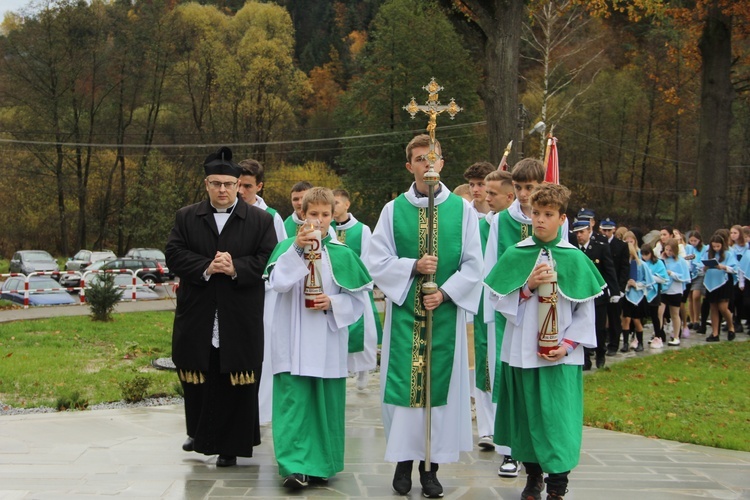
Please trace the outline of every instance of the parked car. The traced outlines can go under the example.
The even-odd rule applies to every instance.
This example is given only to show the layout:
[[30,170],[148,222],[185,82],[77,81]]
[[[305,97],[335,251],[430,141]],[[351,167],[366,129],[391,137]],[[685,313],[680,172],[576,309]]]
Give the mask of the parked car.
[[[35,306],[48,305],[58,305],[73,304],[77,301],[64,290],[55,291],[31,292],[33,290],[61,288],[60,284],[49,276],[32,276],[29,280],[29,305]],[[24,304],[24,295],[25,279],[21,277],[10,277],[3,283],[0,298],[21,304]]]
[[22,273],[27,275],[33,272],[52,271],[59,271],[59,267],[56,261],[48,252],[41,250],[23,250],[15,252],[9,264],[9,269],[11,273]]
[[116,256],[114,252],[108,250],[102,251],[80,250],[71,258],[69,258],[65,265],[66,271],[79,271],[97,261],[106,259],[115,258]]
[[166,259],[165,255],[161,250],[154,248],[132,248],[126,252],[125,257],[143,258],[156,260],[158,262],[163,266],[166,278],[170,280],[174,279],[174,274],[170,272],[166,264]]
[[[142,279],[146,285],[152,288],[158,283],[162,283],[166,278],[163,266],[154,260],[137,258],[114,258],[93,263],[80,272],[82,274],[89,271],[102,270],[100,271],[126,269],[136,271],[136,276]],[[72,274],[68,275],[63,275],[60,279],[60,283],[67,287],[79,287],[81,277],[77,274]],[[148,271],[143,271],[144,268],[153,269]]]
[[[119,274],[115,276],[115,285],[122,290],[121,300],[132,300],[132,277],[128,274]],[[160,299],[159,295],[145,284],[140,278],[136,277],[136,300],[147,300]],[[91,285],[97,282],[100,278],[101,274],[97,274],[92,276],[90,280],[85,284],[87,288]]]

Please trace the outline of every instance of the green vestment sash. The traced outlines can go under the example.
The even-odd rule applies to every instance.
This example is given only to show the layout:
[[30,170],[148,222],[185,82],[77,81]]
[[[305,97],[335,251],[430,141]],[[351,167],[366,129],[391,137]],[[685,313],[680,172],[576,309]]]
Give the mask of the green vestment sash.
[[267,206],[265,209],[268,213],[274,217],[277,213],[277,211],[276,210],[272,208]]
[[[425,407],[424,379],[425,371],[425,312],[422,300],[422,285],[426,276],[416,275],[412,281],[407,297],[401,306],[392,305],[391,331],[391,341],[384,399],[384,403],[407,407]],[[433,246],[438,263],[435,281],[439,287],[460,269],[463,238],[463,200],[458,196],[450,193],[447,199],[435,207],[433,230]],[[433,313],[432,349],[431,356],[431,406],[446,405],[453,364],[456,335],[457,307],[452,300],[441,304]],[[393,225],[394,236],[398,257],[420,259],[427,251],[428,225],[427,208],[414,207],[402,193],[394,202]]]
[[[363,263],[355,253],[350,250],[347,246],[331,242],[330,236],[326,236],[321,242],[328,252],[323,252],[327,257],[334,281],[338,286],[352,292],[362,291],[372,284],[372,279]],[[296,237],[291,237],[278,243],[271,255],[264,273],[263,277],[267,279],[280,256],[293,245]]]
[[[474,316],[473,326],[474,330],[475,373],[475,384],[477,388],[485,392],[490,392],[491,390],[489,367],[488,338],[488,334],[487,325],[484,321],[483,293],[479,303],[478,314]],[[479,227],[483,255],[485,250],[489,234],[490,226],[485,217],[479,221]]]
[[338,241],[345,244],[357,253],[357,255],[361,256],[362,248],[362,237],[364,224],[358,221],[355,225],[348,229],[340,229],[337,225],[336,230],[336,234]]
[[[358,221],[355,225],[348,229],[335,228],[338,241],[345,244],[359,256],[361,256],[362,246],[362,237],[364,224]],[[355,353],[364,351],[365,325],[365,316],[363,316],[353,324],[349,326],[349,330],[348,353]],[[372,292],[369,292],[370,306],[373,310],[377,332],[378,343],[382,343],[382,324],[380,320],[380,316],[377,310]]]

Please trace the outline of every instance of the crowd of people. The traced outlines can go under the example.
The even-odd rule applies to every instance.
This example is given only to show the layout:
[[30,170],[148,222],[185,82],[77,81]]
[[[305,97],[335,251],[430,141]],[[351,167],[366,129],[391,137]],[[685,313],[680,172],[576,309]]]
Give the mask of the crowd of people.
[[[260,425],[271,422],[275,456],[284,487],[294,490],[325,483],[344,468],[346,379],[353,373],[361,390],[379,362],[381,406],[386,442],[385,461],[396,463],[391,487],[398,496],[410,493],[415,460],[424,497],[441,498],[444,490],[437,476],[440,465],[458,461],[460,452],[473,449],[472,409],[474,399],[479,449],[498,454],[498,476],[517,477],[522,464],[527,476],[521,499],[562,499],[567,492],[569,474],[579,463],[583,424],[583,371],[602,366],[619,350],[644,350],[643,325],[649,319],[655,324],[651,348],[677,344],[692,330],[705,334],[710,312],[711,341],[718,340],[722,317],[732,340],[750,311],[744,277],[750,274],[747,227],[716,232],[705,245],[697,230],[687,234],[687,242],[673,228],[663,228],[656,242],[636,228],[620,228],[609,218],[597,225],[594,211],[582,208],[570,224],[566,214],[571,192],[563,186],[544,182],[545,170],[540,160],[523,159],[507,173],[484,161],[466,169],[466,200],[425,175],[443,170],[440,144],[421,134],[407,145],[405,166],[414,180],[405,192],[385,205],[373,231],[350,214],[350,194],[300,181],[289,190],[294,213],[285,220],[259,196],[265,179],[262,164],[250,159],[234,163],[230,148],[222,148],[204,160],[206,200],[179,210],[166,247],[167,265],[180,277],[173,333],[173,357],[184,392],[187,437],[183,450],[218,456],[216,466],[230,467],[260,444]],[[383,323],[372,295],[375,286],[386,296]]]

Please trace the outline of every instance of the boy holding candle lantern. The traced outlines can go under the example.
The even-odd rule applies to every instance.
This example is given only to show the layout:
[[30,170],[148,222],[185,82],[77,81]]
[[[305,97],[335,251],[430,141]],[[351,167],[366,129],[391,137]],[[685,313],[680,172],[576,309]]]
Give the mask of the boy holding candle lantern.
[[347,375],[348,326],[356,322],[370,304],[368,293],[372,288],[372,279],[359,258],[353,251],[328,234],[335,201],[330,189],[317,187],[305,193],[301,207],[305,221],[297,235],[279,243],[271,256],[265,275],[272,289],[277,292],[273,330],[270,334],[273,372],[273,411],[272,424],[275,452],[284,486],[291,489],[301,489],[312,483],[326,483],[329,477],[343,469],[344,455],[345,401]]
[[595,347],[594,298],[602,293],[604,281],[590,260],[575,247],[561,238],[560,228],[565,222],[570,191],[563,186],[545,183],[537,187],[531,195],[533,234],[505,251],[484,281],[490,290],[489,301],[507,319],[501,352],[501,361],[509,366],[500,376],[499,407],[508,408],[506,412],[498,412],[495,433],[496,442],[508,443],[513,451],[513,457],[523,463],[527,473],[527,483],[521,498],[539,499],[547,483],[547,499],[563,498],[567,488],[569,472],[579,463],[583,420],[582,381],[583,347]]

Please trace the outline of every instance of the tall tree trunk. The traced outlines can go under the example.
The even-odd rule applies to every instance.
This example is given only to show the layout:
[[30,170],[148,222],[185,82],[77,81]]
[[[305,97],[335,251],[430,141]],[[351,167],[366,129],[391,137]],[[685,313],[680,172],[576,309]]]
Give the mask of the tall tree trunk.
[[[496,165],[500,162],[508,141],[516,137],[518,118],[518,84],[520,41],[525,3],[521,0],[494,1],[498,6],[492,29],[485,32],[486,36],[485,47],[485,78],[481,94],[485,105],[489,146],[490,162]],[[518,158],[518,148],[514,148],[509,162],[511,166]]]
[[727,188],[729,157],[729,133],[732,120],[732,103],[734,95],[730,75],[732,53],[731,44],[731,17],[722,13],[718,5],[718,1],[714,0],[707,17],[699,43],[699,49],[702,61],[701,76],[701,98],[698,162],[698,201],[694,218],[701,233],[709,235],[724,224],[724,217],[727,204]]

